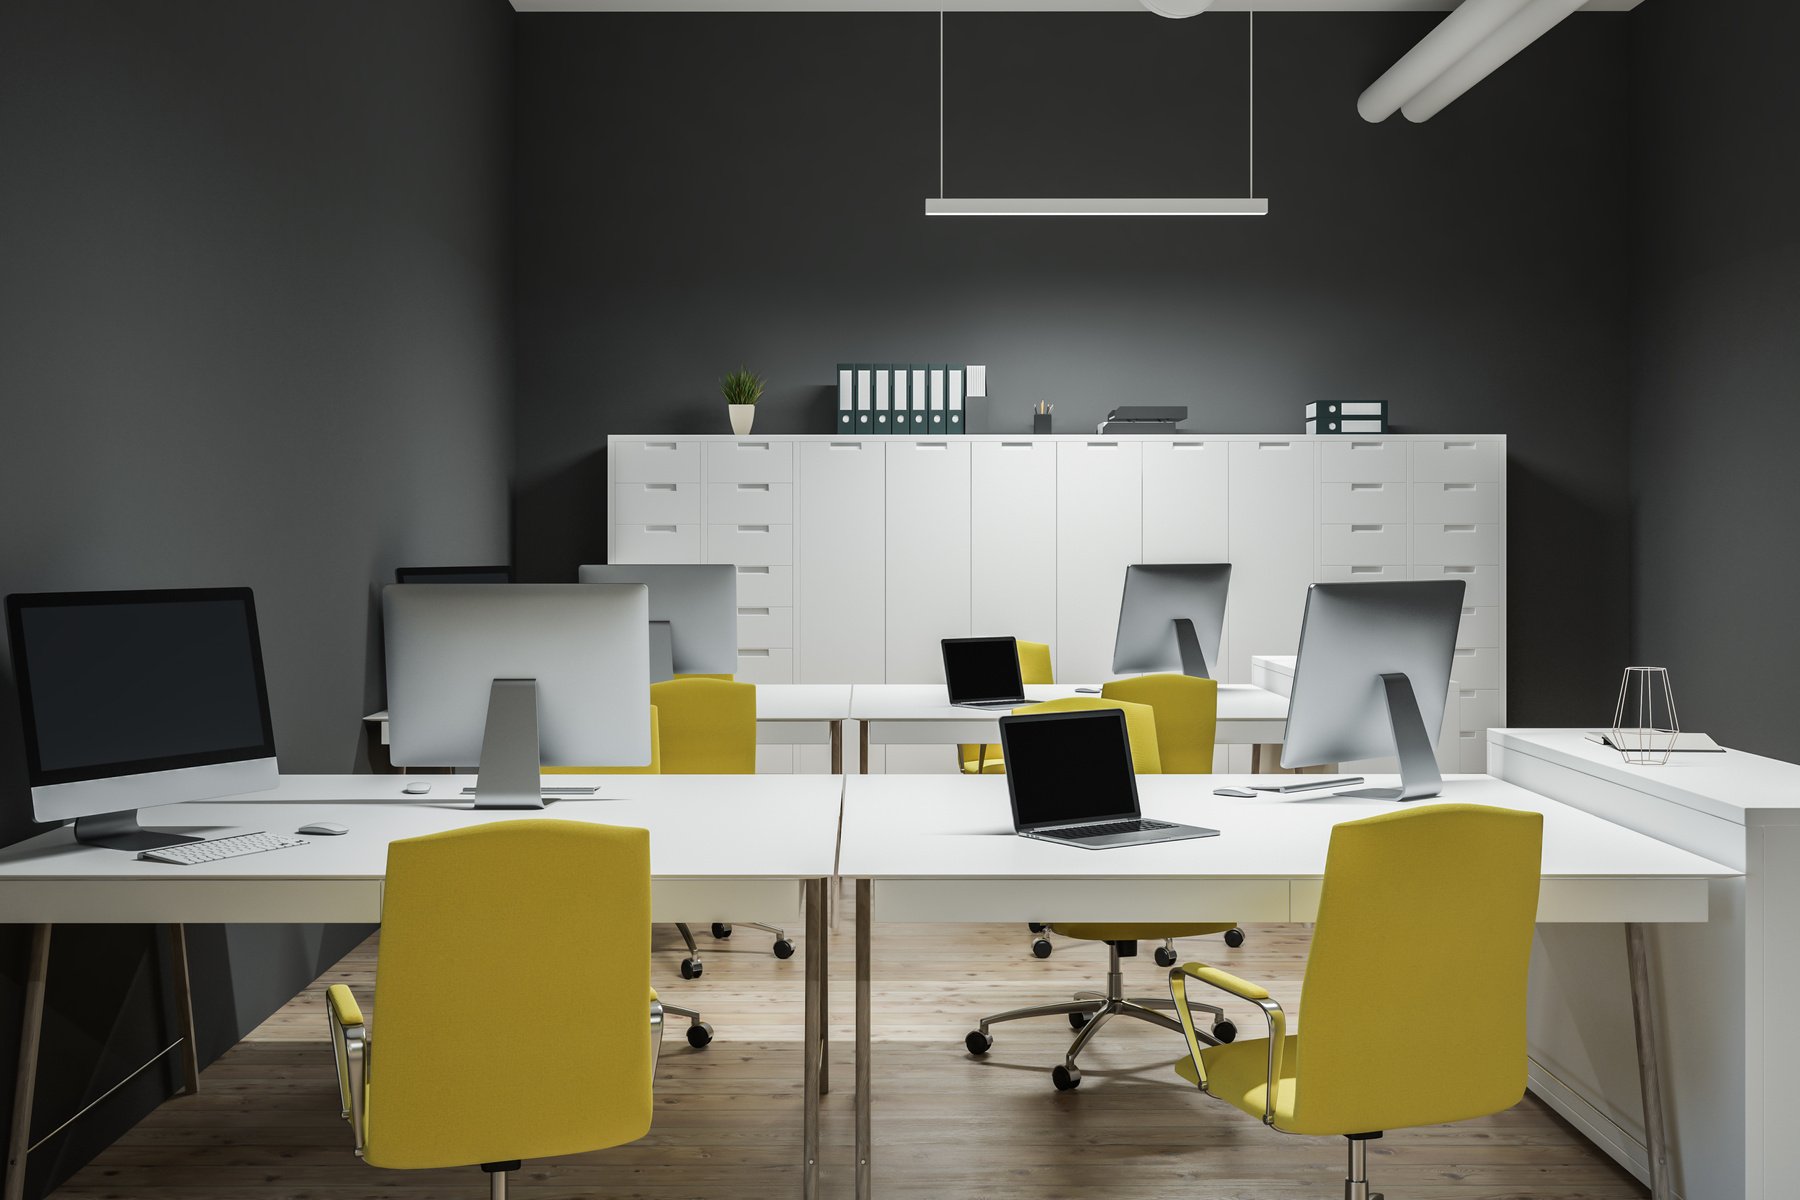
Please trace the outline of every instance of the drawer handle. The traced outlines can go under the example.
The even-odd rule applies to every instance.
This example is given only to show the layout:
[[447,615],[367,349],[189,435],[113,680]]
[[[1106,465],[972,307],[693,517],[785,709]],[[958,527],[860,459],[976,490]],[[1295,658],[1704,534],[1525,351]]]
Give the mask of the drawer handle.
[[674,492],[678,490],[679,485],[672,483],[648,483],[643,485],[646,490],[651,491],[665,491]]
[[1352,492],[1364,491],[1365,492],[1378,492],[1384,489],[1385,485],[1378,483],[1353,483],[1349,485]]
[[1023,448],[1028,449],[1032,447],[1033,443],[1021,441],[1004,441],[999,444],[1003,448]]
[[1351,450],[1382,450],[1385,444],[1381,442],[1363,442],[1353,441],[1349,443]]
[[864,444],[860,442],[839,442],[835,441],[828,444],[831,449],[844,449],[844,448],[860,450]]
[[747,608],[741,607],[737,610],[740,615],[748,616],[750,615],[765,616],[769,616],[771,610],[767,607],[751,607]]
[[767,566],[738,566],[736,571],[740,574],[759,574],[766,575],[771,574],[771,568]]
[[1476,532],[1478,526],[1471,524],[1457,524],[1453,525],[1445,525],[1443,528],[1446,534],[1458,533],[1456,534],[1472,533]]
[[756,443],[742,442],[736,444],[738,451],[751,450],[766,451],[771,448],[770,443]]
[[738,653],[741,658],[758,657],[769,658],[771,651],[768,649],[744,648],[739,648]]
[[648,442],[643,444],[647,450],[663,450],[672,451],[678,449],[678,443],[674,442]]
[[1471,451],[1477,448],[1475,442],[1456,441],[1458,442],[1447,442],[1443,443],[1443,449],[1447,451],[1455,451],[1466,450]]
[[1379,566],[1362,566],[1354,565],[1349,568],[1352,574],[1380,574],[1385,572],[1385,567]]
[[1475,690],[1460,690],[1459,695],[1461,699],[1473,700],[1478,696]]
[[1085,444],[1090,448],[1117,448],[1120,443],[1113,441],[1108,441],[1104,442],[1096,441],[1090,441]]
[[1447,492],[1456,491],[1467,491],[1472,492],[1477,490],[1477,485],[1473,483],[1444,483],[1443,490]]
[[736,485],[736,489],[740,491],[752,491],[769,492],[772,485],[765,483],[741,483]]
[[916,449],[948,449],[948,442],[918,442],[913,444]]
[[1461,648],[1454,650],[1454,657],[1473,657],[1476,652],[1476,649],[1464,649]]
[[1291,447],[1291,443],[1283,441],[1279,442],[1269,441],[1257,442],[1258,450],[1286,450]]
[[766,534],[771,531],[770,525],[738,525],[734,528],[740,533],[761,533]]
[[1474,566],[1466,565],[1446,565],[1441,568],[1444,573],[1449,574],[1473,574],[1476,569]]
[[652,533],[675,533],[678,527],[675,525],[649,525],[645,527],[647,532]]
[[1462,616],[1467,617],[1475,616],[1476,609],[1472,607],[1462,607],[1461,612]]
[[1171,444],[1173,449],[1205,449],[1206,442],[1176,442]]
[[1379,524],[1351,524],[1350,528],[1351,534],[1360,533],[1379,533],[1383,530],[1384,526]]

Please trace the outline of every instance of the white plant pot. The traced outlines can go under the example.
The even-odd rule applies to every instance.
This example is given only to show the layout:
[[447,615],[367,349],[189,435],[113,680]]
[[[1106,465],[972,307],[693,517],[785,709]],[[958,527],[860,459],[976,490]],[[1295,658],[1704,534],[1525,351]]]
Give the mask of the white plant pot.
[[751,431],[756,407],[752,404],[728,404],[728,409],[731,423],[734,434],[741,437],[749,435]]

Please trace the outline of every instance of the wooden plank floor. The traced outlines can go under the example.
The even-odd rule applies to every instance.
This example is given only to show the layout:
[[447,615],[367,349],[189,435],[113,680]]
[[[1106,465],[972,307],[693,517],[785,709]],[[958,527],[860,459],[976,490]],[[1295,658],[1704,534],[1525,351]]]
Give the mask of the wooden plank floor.
[[[1342,1141],[1286,1137],[1182,1084],[1169,1067],[1181,1052],[1178,1038],[1149,1026],[1114,1020],[1084,1055],[1084,1082],[1076,1093],[1056,1094],[1048,1077],[1072,1035],[1062,1018],[997,1026],[995,1050],[984,1062],[969,1058],[961,1041],[978,1016],[1104,984],[1103,948],[1061,939],[1051,960],[1033,959],[1020,926],[881,926],[876,931],[874,980],[876,1192],[885,1197],[1106,1198],[1110,1200],[1342,1200]],[[674,930],[660,927],[655,982],[667,1001],[701,1009],[718,1033],[710,1049],[693,1051],[672,1023],[657,1081],[655,1125],[646,1140],[607,1152],[527,1165],[512,1188],[517,1200],[797,1197],[803,954],[781,963],[770,955],[768,935],[744,928],[726,943],[700,936],[707,971],[699,981],[681,981]],[[58,1191],[63,1200],[404,1200],[486,1196],[485,1180],[477,1171],[402,1172],[373,1169],[354,1159],[337,1102],[321,997],[327,983],[351,982],[369,1013],[377,941],[370,940],[203,1074],[201,1095],[170,1101]],[[1371,1177],[1390,1200],[1621,1200],[1646,1191],[1529,1096],[1509,1112],[1481,1121],[1391,1134],[1371,1147]],[[828,1197],[851,1196],[853,927],[847,918],[833,943],[833,1092],[824,1100],[822,1189]],[[1295,1016],[1308,932],[1304,926],[1253,926],[1247,945],[1233,952],[1213,938],[1183,943],[1184,951],[1268,984]],[[1126,967],[1133,994],[1167,994],[1148,948]],[[1404,1015],[1394,1003],[1371,1004],[1370,1033],[1404,1035]],[[1232,1012],[1247,1037],[1261,1026],[1254,1008]]]

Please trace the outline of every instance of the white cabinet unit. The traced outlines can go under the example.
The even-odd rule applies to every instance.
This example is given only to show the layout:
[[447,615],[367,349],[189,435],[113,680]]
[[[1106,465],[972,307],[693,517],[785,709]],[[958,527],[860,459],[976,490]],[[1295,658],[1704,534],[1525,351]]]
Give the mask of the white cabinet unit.
[[971,460],[970,505],[970,634],[977,636],[1012,636],[1051,645],[1054,656],[1056,637],[1057,535],[1057,444],[1048,439],[970,439]]
[[942,638],[969,636],[971,592],[970,447],[966,440],[892,440],[886,444],[886,579],[885,682],[943,682],[941,643]]
[[853,682],[885,678],[886,575],[885,570],[885,442],[873,439],[809,441],[799,445],[797,604],[801,617],[797,682]]
[[1057,447],[1057,631],[1054,664],[1059,679],[1098,680],[1109,678],[1125,567],[1142,560],[1142,448],[1140,442],[1114,439],[1062,440]]
[[1228,680],[1248,680],[1251,655],[1292,653],[1297,645],[1307,586],[1315,579],[1314,439],[1299,437],[1284,439],[1244,439],[1231,442],[1229,548],[1233,571],[1227,607],[1231,646],[1226,659]]

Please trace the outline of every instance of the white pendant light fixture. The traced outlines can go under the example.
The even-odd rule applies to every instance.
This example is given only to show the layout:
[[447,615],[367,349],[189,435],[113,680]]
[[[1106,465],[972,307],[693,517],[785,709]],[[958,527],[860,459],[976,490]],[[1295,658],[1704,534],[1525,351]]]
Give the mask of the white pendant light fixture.
[[[1048,217],[1055,216],[1113,217],[1228,216],[1259,216],[1268,214],[1268,200],[1254,195],[1254,9],[1249,10],[1249,151],[1247,193],[1244,197],[1208,198],[950,198],[945,195],[944,150],[944,13],[940,11],[940,195],[925,202],[926,216]],[[1146,9],[1168,18],[1188,18],[1208,9],[1214,0],[1141,0]]]

